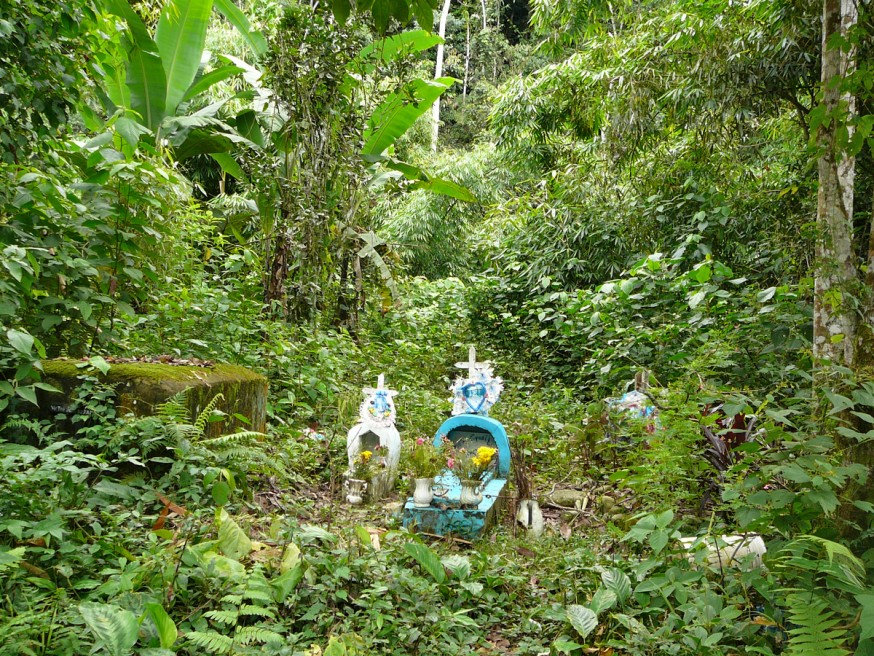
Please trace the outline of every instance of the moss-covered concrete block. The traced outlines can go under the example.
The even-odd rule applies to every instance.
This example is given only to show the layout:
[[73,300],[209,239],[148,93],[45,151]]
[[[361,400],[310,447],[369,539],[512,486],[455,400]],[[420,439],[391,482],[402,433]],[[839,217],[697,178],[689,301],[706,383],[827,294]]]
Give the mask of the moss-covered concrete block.
[[[224,395],[224,401],[219,403],[218,408],[229,415],[226,420],[209,424],[208,435],[218,435],[232,431],[246,429],[264,431],[266,427],[266,405],[268,385],[265,377],[239,365],[217,364],[209,366],[193,366],[135,362],[111,364],[108,373],[99,375],[100,381],[114,386],[117,396],[117,406],[120,414],[132,413],[138,416],[153,415],[157,407],[179,392],[189,388],[189,411],[195,418],[218,392]],[[40,404],[43,414],[50,417],[59,412],[67,411],[83,370],[77,367],[80,361],[65,359],[43,360],[44,380],[60,389],[62,393],[41,393]],[[237,414],[246,417],[252,423],[246,424],[233,416]]]

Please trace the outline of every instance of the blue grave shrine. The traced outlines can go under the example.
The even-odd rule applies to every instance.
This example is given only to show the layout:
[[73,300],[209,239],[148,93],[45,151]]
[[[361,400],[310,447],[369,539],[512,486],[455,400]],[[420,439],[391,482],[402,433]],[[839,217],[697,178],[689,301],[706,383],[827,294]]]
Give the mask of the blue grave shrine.
[[495,522],[502,505],[502,494],[507,481],[511,460],[511,453],[506,431],[502,424],[488,416],[488,410],[498,399],[503,388],[501,379],[494,376],[490,364],[476,362],[475,349],[471,348],[469,361],[455,365],[467,369],[467,376],[459,378],[452,387],[453,415],[440,426],[433,438],[434,445],[439,447],[447,438],[457,450],[463,448],[468,452],[475,452],[481,445],[497,449],[495,465],[482,476],[478,490],[483,498],[475,505],[462,505],[462,483],[452,470],[447,468],[434,480],[434,499],[428,507],[417,507],[410,497],[405,504],[402,524],[411,530],[442,536],[453,536],[469,540],[478,539]]

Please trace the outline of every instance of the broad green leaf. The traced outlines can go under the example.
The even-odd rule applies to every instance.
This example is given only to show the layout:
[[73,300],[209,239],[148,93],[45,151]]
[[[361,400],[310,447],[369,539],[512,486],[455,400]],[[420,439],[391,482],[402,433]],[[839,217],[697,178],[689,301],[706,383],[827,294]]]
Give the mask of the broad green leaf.
[[428,31],[432,31],[435,22],[434,15],[434,9],[436,5],[436,0],[433,3],[428,0],[413,0],[412,9],[415,17],[420,27]]
[[443,565],[436,553],[426,546],[415,543],[408,543],[404,545],[405,551],[415,559],[422,567],[426,571],[432,576],[437,583],[441,584],[445,582],[446,576]]
[[131,109],[138,113],[145,125],[151,130],[155,131],[166,114],[166,76],[159,56],[154,53],[147,52],[135,46],[130,52],[127,79],[127,84],[130,94],[130,101]]
[[372,72],[376,66],[367,60],[376,59],[384,63],[390,62],[400,53],[420,52],[444,42],[440,37],[424,29],[406,31],[400,34],[376,40],[362,49],[356,59],[363,64],[365,72]]
[[607,568],[601,572],[601,578],[604,586],[616,594],[619,604],[622,605],[631,596],[631,583],[629,577],[621,570],[617,568]]
[[366,547],[372,547],[373,543],[371,538],[371,534],[363,526],[357,525],[354,528],[355,533],[361,546]]
[[259,124],[257,120],[257,115],[253,110],[249,109],[244,111],[237,115],[234,122],[238,133],[252,142],[263,148],[266,143]]
[[654,515],[655,526],[662,529],[666,528],[672,522],[674,518],[674,511],[670,509]]
[[9,329],[6,334],[8,342],[14,349],[30,357],[34,343],[34,337],[26,332],[13,329]]
[[706,291],[702,290],[697,292],[689,298],[688,304],[691,309],[695,309],[706,297]]
[[141,135],[146,134],[150,134],[150,130],[143,125],[127,117],[120,117],[115,121],[114,126],[115,131],[128,143],[135,148],[138,144]]
[[374,25],[379,33],[384,34],[387,30],[391,16],[391,10],[389,4],[389,0],[373,0],[373,3],[371,7],[371,14],[373,18]]
[[444,93],[456,80],[450,77],[442,77],[435,80],[425,81],[418,79],[408,82],[400,92],[390,94],[374,111],[368,123],[368,128],[365,132],[365,143],[361,155],[369,161],[374,161],[414,124],[419,117],[426,113],[440,95]]
[[596,591],[592,598],[587,605],[591,610],[597,614],[600,614],[616,605],[618,599],[616,593],[613,591],[601,586]]
[[421,189],[461,200],[466,202],[477,203],[477,199],[469,189],[452,181],[439,178],[430,178],[426,181],[417,181],[409,187],[412,189]]
[[829,414],[836,414],[850,408],[854,407],[855,403],[854,401],[842,395],[826,390],[825,395],[832,404],[832,408],[829,412]]
[[211,494],[214,502],[217,506],[223,506],[227,504],[230,497],[231,491],[230,487],[226,481],[219,479],[214,482],[211,490]]
[[441,561],[445,570],[451,571],[453,579],[465,579],[470,576],[471,568],[470,560],[465,556],[457,554],[444,556]]
[[259,30],[253,29],[246,16],[232,0],[215,0],[215,7],[239,32],[249,47],[256,56],[260,56],[266,53],[268,47],[267,42],[264,36]]
[[669,540],[669,535],[667,531],[663,530],[655,530],[648,536],[648,541],[653,550],[656,554],[660,553],[666,546]]
[[235,145],[243,145],[255,147],[249,140],[233,132],[230,127],[226,126],[227,131],[218,132],[214,131],[222,123],[214,119],[208,119],[204,117],[184,117],[194,120],[208,121],[208,124],[214,128],[198,128],[182,131],[180,143],[175,147],[175,154],[178,160],[182,161],[195,155],[228,152],[234,149]]
[[377,246],[383,243],[372,231],[355,235],[366,244],[358,251],[357,257],[370,259],[376,266],[386,286],[389,290],[393,298],[398,298],[399,294],[396,282],[390,268],[380,254],[376,249]]
[[859,639],[862,641],[874,637],[874,594],[870,593],[856,595],[855,598],[861,606],[860,624],[861,632]]
[[270,583],[274,593],[274,597],[277,603],[283,603],[290,593],[295,589],[302,579],[305,572],[305,564],[299,561],[295,566],[274,579]]
[[224,172],[243,182],[248,182],[248,179],[238,162],[230,155],[226,153],[212,153],[211,156],[220,166]]
[[161,649],[170,649],[177,640],[178,634],[176,625],[164,609],[161,604],[155,603],[148,603],[146,606],[146,611],[158,630]]
[[166,112],[171,115],[175,114],[176,109],[194,80],[200,67],[213,0],[177,0],[172,3],[168,3],[161,15],[155,33],[155,40],[165,74],[166,91],[165,100]]
[[561,654],[572,654],[577,650],[581,649],[585,646],[565,638],[558,638],[552,643],[552,647]]
[[331,0],[332,13],[339,24],[345,24],[351,12],[352,7],[351,4],[351,0]]
[[204,92],[216,84],[241,73],[245,72],[243,68],[231,65],[227,65],[213,70],[199,78],[189,87],[181,100],[184,102],[193,98],[199,94]]
[[0,551],[0,571],[1,571],[15,565],[23,559],[26,548],[24,547],[19,547],[6,551]]
[[98,643],[94,646],[99,646],[106,650],[111,656],[125,656],[129,654],[138,637],[139,625],[133,613],[114,605],[86,602],[79,605],[79,611],[83,618],[88,629],[95,635]]
[[99,356],[92,356],[88,361],[89,366],[99,370],[104,375],[108,373],[111,367],[111,366],[103,357],[98,355]]
[[303,524],[298,531],[298,539],[306,543],[311,543],[317,541],[323,541],[331,543],[335,542],[337,540],[337,536],[316,525],[308,524]]
[[101,68],[104,72],[103,80],[107,95],[107,97],[115,107],[127,108],[131,108],[130,91],[127,85],[127,74],[126,67],[120,65],[113,65],[104,63]]
[[345,643],[341,640],[334,636],[331,636],[324,652],[324,656],[347,656],[349,652]]
[[147,52],[158,53],[158,49],[146,26],[140,17],[132,8],[129,0],[104,0],[104,4],[109,12],[124,19],[127,25],[129,38],[132,46]]
[[232,559],[239,560],[249,554],[252,549],[252,543],[249,537],[236,523],[223,508],[216,512],[219,521],[218,540],[218,547],[225,555]]
[[580,605],[570,605],[566,607],[566,615],[568,620],[581,637],[584,639],[597,627],[598,621],[596,613],[587,607]]
[[448,180],[431,177],[420,168],[411,164],[388,157],[373,158],[387,168],[400,172],[406,178],[415,182],[409,188],[414,189],[421,189],[444,195],[468,202],[479,202],[470,190],[463,186]]
[[301,553],[299,547],[293,543],[289,543],[285,548],[280,564],[280,572],[284,573],[296,567],[301,561]]
[[35,390],[33,387],[28,385],[29,386],[20,386],[15,389],[17,395],[33,404],[38,407],[38,402]]

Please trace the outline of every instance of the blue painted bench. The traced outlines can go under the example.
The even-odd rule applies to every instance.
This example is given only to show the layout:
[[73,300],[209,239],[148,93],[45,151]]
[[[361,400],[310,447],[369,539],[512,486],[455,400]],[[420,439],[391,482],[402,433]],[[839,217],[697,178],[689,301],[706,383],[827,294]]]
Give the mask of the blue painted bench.
[[412,530],[442,536],[453,536],[468,540],[474,540],[482,536],[486,530],[494,524],[502,504],[502,494],[507,481],[511,459],[509,442],[503,425],[491,417],[474,414],[461,414],[450,418],[441,425],[434,437],[434,446],[440,446],[445,435],[456,448],[474,451],[481,446],[488,446],[497,449],[497,465],[484,476],[482,490],[483,499],[476,508],[463,508],[459,502],[461,483],[451,470],[446,469],[435,479],[434,490],[446,492],[435,496],[428,508],[416,508],[411,498],[405,504],[403,516],[403,526]]

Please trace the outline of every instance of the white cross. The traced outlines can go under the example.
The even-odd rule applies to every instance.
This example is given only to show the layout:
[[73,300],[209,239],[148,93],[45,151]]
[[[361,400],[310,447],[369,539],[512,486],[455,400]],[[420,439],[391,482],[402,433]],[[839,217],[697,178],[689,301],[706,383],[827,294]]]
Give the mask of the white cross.
[[392,390],[387,390],[385,387],[385,374],[379,374],[377,384],[377,388],[372,388],[368,387],[361,390],[366,394],[373,394],[377,391],[384,390],[393,395],[396,393]]
[[469,350],[469,362],[459,362],[454,365],[457,367],[463,369],[468,369],[469,374],[468,375],[470,380],[473,380],[476,374],[477,369],[488,365],[488,362],[476,362],[476,349],[472,345]]

